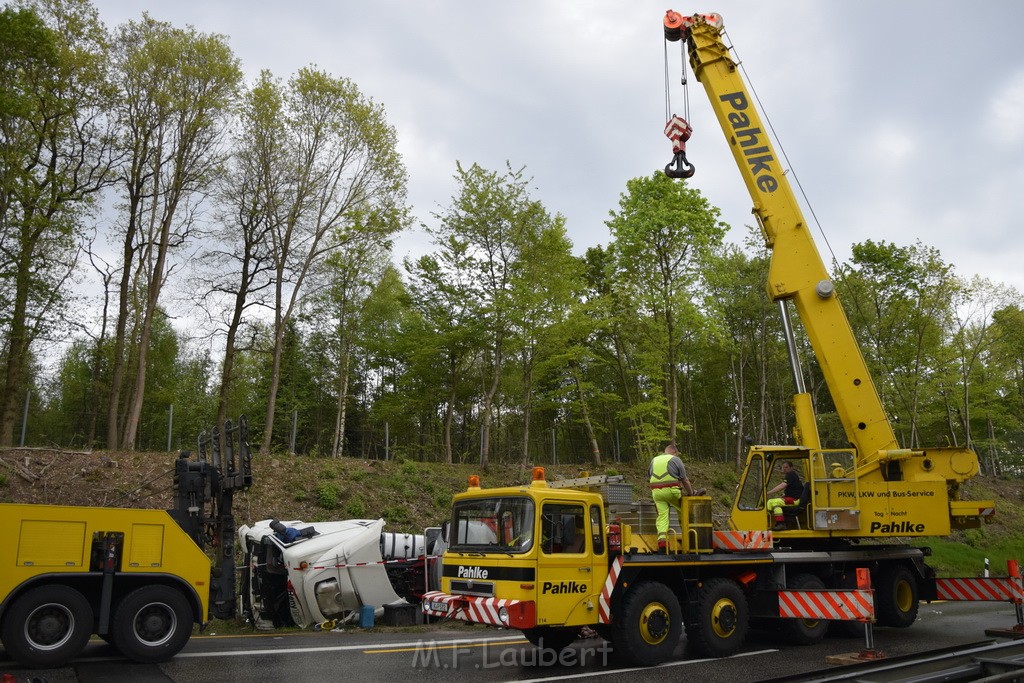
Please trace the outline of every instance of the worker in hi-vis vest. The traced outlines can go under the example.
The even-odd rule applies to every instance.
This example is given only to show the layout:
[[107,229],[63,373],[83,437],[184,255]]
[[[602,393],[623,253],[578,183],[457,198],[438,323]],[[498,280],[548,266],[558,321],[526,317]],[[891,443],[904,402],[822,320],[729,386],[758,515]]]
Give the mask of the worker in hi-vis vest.
[[657,509],[656,529],[658,534],[658,553],[666,554],[666,537],[669,526],[669,515],[670,507],[679,508],[683,490],[689,495],[695,495],[694,489],[687,475],[683,461],[679,458],[677,448],[673,443],[669,443],[662,453],[652,459],[649,470],[649,479],[653,499]]

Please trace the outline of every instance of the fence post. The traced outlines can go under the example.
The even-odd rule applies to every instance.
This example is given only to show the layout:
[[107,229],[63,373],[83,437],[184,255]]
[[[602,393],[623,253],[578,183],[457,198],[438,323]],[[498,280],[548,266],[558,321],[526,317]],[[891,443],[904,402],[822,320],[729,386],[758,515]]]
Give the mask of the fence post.
[[297,430],[297,409],[293,409],[292,414],[292,423],[290,439],[290,445],[289,454],[293,456],[295,455],[296,432]]
[[172,440],[173,418],[173,403],[169,405],[168,431],[167,440],[167,451],[171,453],[172,447]]

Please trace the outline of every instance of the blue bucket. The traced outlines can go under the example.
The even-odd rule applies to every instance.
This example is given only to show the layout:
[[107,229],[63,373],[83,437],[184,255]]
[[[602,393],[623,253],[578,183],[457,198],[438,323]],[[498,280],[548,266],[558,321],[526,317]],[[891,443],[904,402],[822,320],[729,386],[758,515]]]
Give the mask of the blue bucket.
[[374,606],[370,605],[362,605],[360,612],[360,628],[371,628],[374,626],[375,610]]

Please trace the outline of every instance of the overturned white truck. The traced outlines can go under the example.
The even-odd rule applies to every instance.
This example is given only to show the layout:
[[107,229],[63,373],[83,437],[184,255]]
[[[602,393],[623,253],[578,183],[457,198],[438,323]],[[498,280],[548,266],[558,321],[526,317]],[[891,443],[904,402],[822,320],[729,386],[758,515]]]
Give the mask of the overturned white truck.
[[257,628],[266,630],[287,626],[307,627],[319,624],[357,622],[364,606],[372,606],[378,618],[386,605],[418,604],[426,591],[439,589],[441,564],[435,559],[447,547],[440,527],[426,528],[423,534],[384,533],[385,519],[316,522],[265,520],[240,527],[238,533],[241,547],[245,555],[242,573],[240,610]]

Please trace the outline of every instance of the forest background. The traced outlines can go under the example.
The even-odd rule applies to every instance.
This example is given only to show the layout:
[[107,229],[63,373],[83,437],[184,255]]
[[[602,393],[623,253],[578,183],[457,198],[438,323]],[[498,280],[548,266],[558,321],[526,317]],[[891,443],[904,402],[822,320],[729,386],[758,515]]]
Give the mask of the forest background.
[[[209,425],[245,413],[261,453],[480,464],[644,462],[670,438],[692,459],[740,463],[747,443],[790,443],[793,382],[778,314],[763,292],[769,256],[756,229],[741,247],[727,242],[718,209],[695,188],[657,172],[628,181],[605,225],[611,239],[576,256],[562,216],[534,199],[527,168],[490,169],[453,160],[455,192],[430,218],[416,219],[406,204],[406,173],[385,110],[346,78],[309,67],[285,78],[266,72],[248,84],[226,38],[144,17],[107,30],[92,5],[81,0],[33,0],[0,10],[0,352],[0,443],[126,451],[188,449]],[[1024,298],[1012,287],[956,270],[930,245],[866,241],[852,246],[850,261],[831,264],[838,291],[902,446],[965,445],[978,450],[986,474],[1019,477],[1024,466]],[[797,330],[824,446],[843,447],[847,442],[812,352]],[[390,247],[417,222],[433,241],[427,254],[395,263]]]

